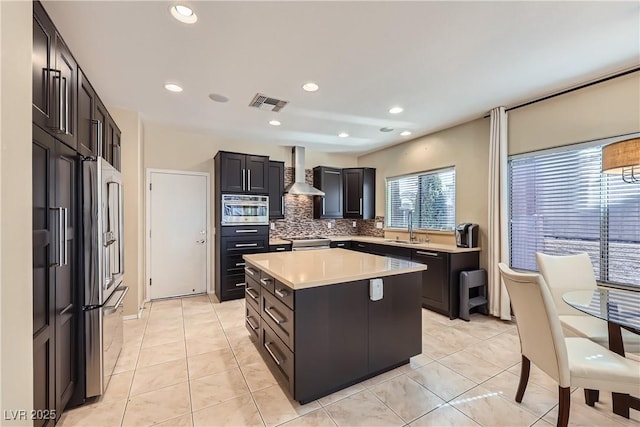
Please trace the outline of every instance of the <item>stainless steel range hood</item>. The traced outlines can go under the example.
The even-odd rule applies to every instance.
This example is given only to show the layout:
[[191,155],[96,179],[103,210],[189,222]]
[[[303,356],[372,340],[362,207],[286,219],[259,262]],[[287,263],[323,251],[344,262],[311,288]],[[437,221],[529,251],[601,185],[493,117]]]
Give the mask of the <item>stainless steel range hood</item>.
[[293,157],[294,173],[295,178],[293,183],[285,189],[285,193],[296,195],[319,196],[323,196],[326,194],[305,182],[305,147],[293,147],[292,153]]

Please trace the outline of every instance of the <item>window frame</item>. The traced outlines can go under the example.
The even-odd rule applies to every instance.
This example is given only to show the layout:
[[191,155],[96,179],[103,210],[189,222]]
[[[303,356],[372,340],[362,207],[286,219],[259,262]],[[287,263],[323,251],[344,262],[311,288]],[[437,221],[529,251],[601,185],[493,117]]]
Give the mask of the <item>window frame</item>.
[[[513,240],[512,231],[512,205],[511,201],[512,197],[512,162],[525,159],[529,159],[537,156],[552,155],[570,151],[583,150],[591,148],[600,147],[627,139],[640,137],[640,132],[581,142],[555,147],[510,155],[507,160],[508,164],[507,171],[508,181],[508,218],[509,264],[512,265],[512,244]],[[606,207],[608,203],[606,189],[605,180],[601,178],[600,183],[601,187],[600,198],[600,215],[599,260],[600,264],[599,273],[596,277],[598,285],[614,288],[637,291],[640,286],[632,283],[628,283],[614,282],[609,280],[609,264],[610,260],[609,255],[609,211]],[[516,267],[517,270],[524,271],[532,271],[521,267]],[[627,184],[631,186],[635,184]]]
[[[447,172],[453,172],[453,210],[452,219],[453,223],[450,228],[426,228],[417,226],[413,228],[415,230],[450,233],[454,233],[456,225],[457,197],[457,174],[455,165],[451,165],[434,169],[393,176],[385,177],[385,228],[394,229],[405,229],[406,226],[391,225],[392,216],[390,214],[391,201],[390,200],[389,183],[395,180],[416,177],[419,181],[421,177],[429,175],[436,175]],[[421,203],[417,203],[417,206],[414,211],[418,222],[420,222],[420,209]],[[414,223],[417,221],[414,218]]]

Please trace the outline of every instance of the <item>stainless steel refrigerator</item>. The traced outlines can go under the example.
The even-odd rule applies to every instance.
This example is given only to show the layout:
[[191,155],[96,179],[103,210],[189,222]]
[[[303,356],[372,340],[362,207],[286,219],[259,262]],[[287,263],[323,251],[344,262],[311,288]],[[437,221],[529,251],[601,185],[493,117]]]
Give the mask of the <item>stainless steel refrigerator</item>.
[[102,395],[106,390],[114,369],[123,344],[123,304],[128,288],[123,285],[124,267],[123,189],[120,173],[103,159],[100,157],[83,160],[82,167],[82,270],[80,276],[80,300],[81,310],[79,318],[79,383],[72,404],[81,404],[89,398]]

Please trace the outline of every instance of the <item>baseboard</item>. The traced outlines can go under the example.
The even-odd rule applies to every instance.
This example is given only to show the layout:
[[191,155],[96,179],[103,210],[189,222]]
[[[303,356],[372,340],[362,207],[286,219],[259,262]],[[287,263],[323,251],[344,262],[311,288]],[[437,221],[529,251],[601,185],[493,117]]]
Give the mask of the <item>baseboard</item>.
[[142,316],[142,307],[137,314],[127,315],[128,316],[123,316],[123,320],[127,320],[140,319]]

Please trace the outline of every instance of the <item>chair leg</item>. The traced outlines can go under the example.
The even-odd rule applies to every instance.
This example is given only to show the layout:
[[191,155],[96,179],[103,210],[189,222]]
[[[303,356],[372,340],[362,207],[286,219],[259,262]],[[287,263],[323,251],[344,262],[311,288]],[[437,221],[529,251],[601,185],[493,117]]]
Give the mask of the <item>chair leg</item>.
[[523,355],[522,354],[521,372],[520,379],[516,396],[515,400],[519,403],[522,401],[528,382],[530,371],[530,362],[528,358]]
[[570,387],[559,387],[559,409],[557,423],[557,427],[565,427],[568,425],[570,409]]
[[595,403],[599,401],[599,390],[585,389],[584,388],[585,402],[588,406],[594,407]]

